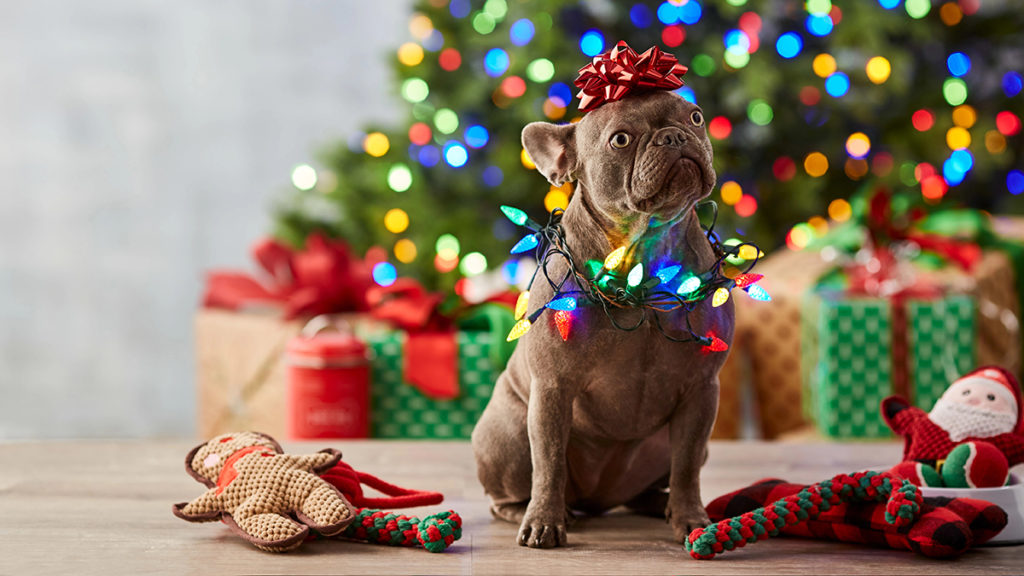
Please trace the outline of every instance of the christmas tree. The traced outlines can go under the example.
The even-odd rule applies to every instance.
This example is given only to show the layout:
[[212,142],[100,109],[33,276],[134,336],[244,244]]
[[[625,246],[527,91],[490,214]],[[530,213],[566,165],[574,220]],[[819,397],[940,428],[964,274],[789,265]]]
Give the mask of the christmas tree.
[[[719,230],[734,230],[770,249],[786,241],[794,249],[829,230],[830,223],[850,218],[850,204],[846,199],[865,185],[915,191],[934,204],[945,199],[986,209],[1006,208],[1009,197],[1023,192],[1021,62],[1024,62],[1024,13],[1011,2],[960,0],[934,4],[928,0],[862,0],[833,6],[830,0],[674,0],[664,2],[613,3],[562,0],[420,0],[410,22],[411,40],[396,49],[396,89],[408,104],[408,121],[399,127],[376,126],[325,153],[319,172],[307,165],[292,173],[296,189],[276,209],[278,237],[299,245],[315,229],[346,240],[372,261],[397,265],[397,274],[419,278],[430,288],[450,290],[460,278],[500,269],[509,281],[517,262],[507,252],[517,236],[498,208],[502,203],[524,208],[533,218],[543,221],[547,210],[566,206],[572,187],[552,188],[535,172],[519,141],[527,122],[542,120],[567,123],[580,117],[573,84],[577,71],[594,56],[625,40],[639,52],[656,45],[690,67],[686,85],[677,92],[703,106],[720,181],[712,198],[724,204]],[[396,270],[387,264],[378,267],[378,281],[388,282]]]

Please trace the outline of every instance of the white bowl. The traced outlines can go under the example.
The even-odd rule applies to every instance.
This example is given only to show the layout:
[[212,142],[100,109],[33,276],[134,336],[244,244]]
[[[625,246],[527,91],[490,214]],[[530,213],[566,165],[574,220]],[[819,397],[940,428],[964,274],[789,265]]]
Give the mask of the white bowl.
[[971,498],[987,501],[1000,507],[1007,513],[1008,522],[1005,528],[997,535],[984,545],[996,545],[1019,544],[1024,543],[1024,485],[1018,476],[1011,474],[1009,484],[1005,486],[996,488],[940,488],[922,487],[922,495],[928,497]]

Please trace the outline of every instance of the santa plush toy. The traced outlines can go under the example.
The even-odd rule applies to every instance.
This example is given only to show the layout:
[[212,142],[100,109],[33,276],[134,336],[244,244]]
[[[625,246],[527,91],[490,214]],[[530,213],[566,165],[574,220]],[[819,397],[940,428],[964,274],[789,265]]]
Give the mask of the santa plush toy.
[[996,367],[983,367],[963,376],[948,388],[929,413],[912,406],[903,397],[891,396],[882,401],[881,407],[884,418],[895,433],[905,438],[904,460],[892,470],[922,486],[968,487],[973,488],[1003,486],[1007,481],[1009,467],[1024,462],[1024,419],[1022,415],[1022,392],[1016,378],[1006,370]]

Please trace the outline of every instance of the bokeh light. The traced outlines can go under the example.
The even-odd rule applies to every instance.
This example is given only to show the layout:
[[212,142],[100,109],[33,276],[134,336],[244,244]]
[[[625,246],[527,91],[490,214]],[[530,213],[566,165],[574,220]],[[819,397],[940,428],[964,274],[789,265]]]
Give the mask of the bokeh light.
[[533,39],[535,32],[535,27],[532,21],[524,18],[516,21],[511,25],[509,33],[511,43],[517,46],[523,46],[527,44]]
[[561,187],[552,187],[545,196],[544,201],[545,210],[549,212],[557,208],[565,209],[568,205],[569,199],[568,191],[571,191],[571,184],[568,183]]
[[710,56],[706,54],[699,54],[694,56],[691,62],[691,68],[696,75],[704,77],[710,76],[714,71],[716,67],[715,60]]
[[954,52],[947,57],[947,67],[951,75],[957,77],[961,77],[967,74],[971,67],[971,62],[968,56],[961,52]]
[[485,54],[484,61],[485,72],[492,77],[498,77],[505,73],[510,65],[510,58],[507,52],[500,48],[492,48]]
[[553,63],[549,60],[545,58],[534,59],[527,67],[526,72],[527,77],[533,82],[542,83],[551,80],[555,73],[555,69]]
[[781,35],[776,42],[776,49],[779,55],[784,58],[789,59],[793,58],[799,54],[803,47],[803,41],[799,34],[792,32],[788,32]]
[[906,0],[905,5],[905,9],[907,13],[911,18],[918,19],[924,18],[930,12],[932,0]]
[[828,94],[837,98],[844,96],[849,91],[850,83],[848,76],[842,72],[836,72],[828,77],[825,82],[825,89]]
[[850,204],[847,200],[841,198],[832,201],[829,205],[827,210],[830,218],[837,222],[844,222],[850,219],[852,215],[852,208]]
[[571,102],[573,95],[572,89],[566,84],[559,82],[551,85],[548,91],[549,99],[557,100],[560,106],[565,107]]
[[991,130],[985,133],[985,146],[989,153],[995,155],[1000,154],[1005,151],[1006,145],[1006,140],[1004,136],[996,130]]
[[405,231],[409,225],[409,216],[404,210],[396,208],[386,211],[384,218],[384,226],[390,233],[398,234]]
[[406,66],[411,67],[419,65],[422,61],[424,57],[424,52],[422,47],[415,43],[409,42],[400,46],[398,52],[398,59],[400,63]]
[[403,263],[410,263],[414,261],[417,255],[417,248],[415,244],[411,239],[404,238],[397,241],[394,247],[394,253],[397,260]]
[[849,179],[854,180],[859,180],[867,174],[869,170],[869,166],[867,161],[863,159],[853,158],[848,158],[844,164],[844,172]]
[[774,112],[771,106],[763,100],[759,99],[755,99],[750,102],[747,112],[749,118],[755,125],[764,126],[770,124],[774,117]]
[[437,165],[441,159],[441,152],[436,146],[430,145],[426,145],[420,149],[417,156],[417,160],[425,167],[432,167]]
[[964,128],[971,128],[975,123],[977,119],[977,115],[975,109],[968,105],[962,105],[955,108],[952,113],[952,119],[955,125]]
[[822,78],[827,78],[837,71],[837,65],[834,57],[826,53],[822,53],[815,57],[812,63],[813,70],[816,75]]
[[1021,75],[1021,74],[1015,71],[1011,71],[1004,74],[1002,80],[1002,87],[1007,97],[1013,97],[1020,93],[1024,87],[1024,80]]
[[743,196],[743,191],[741,186],[735,181],[727,181],[722,184],[720,192],[723,203],[727,205],[733,206],[737,204]]
[[317,172],[313,167],[307,164],[300,164],[293,169],[291,175],[291,180],[294,187],[302,191],[308,191],[313,189],[317,183]]
[[390,143],[388,137],[382,133],[378,132],[374,132],[367,134],[363,141],[363,147],[367,154],[374,157],[382,157],[390,150]]
[[959,6],[951,1],[944,3],[940,9],[940,18],[945,25],[952,26],[959,24],[963,17],[963,13]]
[[379,262],[372,267],[372,274],[373,280],[379,285],[384,287],[392,285],[397,280],[397,271],[394,265],[388,262]]
[[804,168],[807,174],[816,178],[822,176],[827,172],[829,165],[827,157],[823,154],[819,152],[812,152],[805,157],[804,162]]
[[866,73],[870,81],[875,84],[882,84],[888,79],[891,73],[891,66],[889,60],[881,56],[875,56],[868,60],[866,67]]
[[996,128],[1003,136],[1014,136],[1021,132],[1021,119],[1015,114],[1007,110],[999,112],[996,116]]
[[465,276],[470,277],[481,274],[487,270],[488,264],[486,257],[481,252],[472,252],[467,254],[461,261],[459,265],[460,272]]
[[632,6],[630,10],[630,19],[634,26],[641,29],[649,27],[653,23],[654,15],[651,9],[646,4],[638,3]]
[[401,89],[402,98],[412,103],[422,102],[429,96],[429,89],[428,84],[423,80],[415,77],[406,79],[402,84]]
[[953,77],[945,80],[943,84],[943,95],[948,104],[952,106],[958,106],[962,104],[966,101],[968,94],[966,83],[962,79]]
[[924,109],[920,109],[915,111],[911,119],[913,127],[920,132],[924,132],[931,129],[934,124],[934,115],[928,110]]
[[847,140],[845,145],[847,152],[851,157],[859,159],[866,157],[869,153],[871,148],[870,140],[867,135],[861,132],[857,132],[850,135]]
[[509,76],[504,79],[500,85],[500,89],[503,94],[509,98],[520,98],[526,91],[526,83],[520,76]]
[[450,258],[451,255],[458,256],[461,250],[461,245],[458,239],[453,234],[444,234],[439,236],[435,243],[435,251],[439,254],[443,254]]
[[453,48],[447,48],[441,52],[439,56],[439,64],[441,68],[447,71],[453,71],[459,68],[461,65],[462,60],[461,55],[457,49]]
[[597,55],[604,51],[605,43],[604,35],[599,30],[589,30],[583,34],[580,40],[580,50],[586,55],[592,57]]
[[664,28],[661,35],[664,44],[669,47],[677,47],[685,41],[685,30],[680,26],[675,25]]
[[409,138],[411,143],[422,146],[430,142],[432,135],[432,131],[428,125],[422,122],[416,122],[411,125],[409,131]]
[[927,200],[934,202],[941,200],[948,191],[948,185],[944,179],[938,175],[931,175],[921,180],[921,192],[923,197]]
[[708,122],[708,131],[710,136],[715,139],[723,140],[729,137],[732,131],[732,125],[728,118],[721,116],[717,116]]
[[773,163],[772,168],[773,176],[778,180],[783,182],[791,180],[796,174],[796,164],[792,159],[786,156],[783,156],[776,159]]
[[810,14],[806,19],[805,26],[810,34],[821,37],[826,36],[832,32],[834,25],[832,18],[826,14]]
[[459,125],[459,120],[457,115],[453,110],[446,108],[442,108],[437,111],[434,116],[434,124],[437,130],[443,134],[451,134],[457,130]]
[[485,184],[491,187],[496,187],[502,183],[504,177],[503,172],[498,166],[489,166],[483,170],[482,178]]
[[901,0],[878,0],[879,5],[888,10],[890,10],[898,6]]
[[525,148],[521,149],[520,159],[522,164],[526,169],[531,170],[535,169],[536,167],[535,163],[533,162]]
[[443,155],[446,163],[455,168],[461,167],[467,163],[468,159],[468,151],[463,145],[457,142],[450,142],[445,145],[443,152]]
[[487,129],[480,125],[471,125],[466,130],[464,135],[466,143],[469,147],[476,148],[480,148],[486,145],[489,140],[489,133]]
[[478,12],[473,19],[472,24],[475,31],[482,35],[487,35],[493,32],[497,23],[493,17],[485,12]]
[[449,10],[452,16],[456,18],[465,18],[471,11],[471,7],[470,0],[451,0],[449,6]]
[[735,211],[737,215],[744,218],[749,217],[756,213],[757,209],[757,201],[753,196],[744,194],[735,206]]
[[1011,194],[1018,195],[1024,192],[1024,174],[1019,170],[1011,170],[1007,175],[1006,181],[1007,189]]
[[388,185],[394,192],[405,192],[411,187],[413,179],[411,172],[407,165],[401,163],[397,163],[390,167],[387,178]]

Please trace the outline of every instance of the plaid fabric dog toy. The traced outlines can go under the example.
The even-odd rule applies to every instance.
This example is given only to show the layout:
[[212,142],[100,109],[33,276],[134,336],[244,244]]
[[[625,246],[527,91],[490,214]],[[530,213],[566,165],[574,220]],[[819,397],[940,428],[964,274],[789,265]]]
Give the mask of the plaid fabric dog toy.
[[[870,502],[840,503],[820,513],[817,518],[782,527],[780,533],[788,535],[911,550],[924,556],[936,558],[955,558],[974,546],[980,545],[994,537],[1007,525],[1007,515],[1000,507],[985,501],[974,499],[925,497],[916,521],[899,528],[886,520],[886,502]],[[706,507],[712,521],[718,521],[747,513],[781,499],[797,494],[807,487],[777,479],[764,479],[750,486],[719,497]]]

